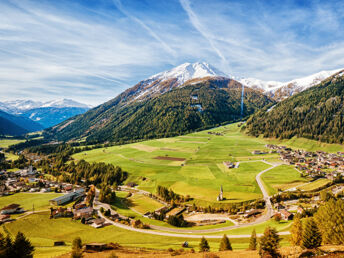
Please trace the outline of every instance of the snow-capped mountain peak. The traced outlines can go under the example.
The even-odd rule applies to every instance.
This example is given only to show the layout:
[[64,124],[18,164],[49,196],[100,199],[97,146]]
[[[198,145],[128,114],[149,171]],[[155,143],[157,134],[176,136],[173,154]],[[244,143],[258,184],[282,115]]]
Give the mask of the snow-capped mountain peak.
[[18,114],[28,110],[40,108],[54,107],[55,108],[75,107],[78,108],[90,108],[91,106],[86,105],[70,99],[60,99],[58,100],[54,100],[45,102],[29,100],[15,100],[0,102],[0,110],[14,114]]
[[337,69],[333,70],[323,71],[304,77],[285,82],[269,81],[265,81],[253,78],[247,78],[239,80],[243,85],[263,91],[264,93],[273,97],[277,100],[281,100],[294,94],[305,90],[320,83],[320,82],[342,70],[343,69]]
[[182,84],[189,80],[198,78],[202,78],[212,76],[216,76],[227,77],[229,76],[208,64],[204,62],[197,62],[195,63],[185,63],[178,66],[170,70],[159,73],[154,75],[149,78],[149,80],[165,80],[169,79],[176,78],[179,84]]
[[57,99],[59,100],[55,100],[49,101],[44,103],[41,107],[55,107],[57,108],[70,107],[89,108],[91,107],[89,106],[70,99]]
[[204,62],[198,62],[194,63],[185,63],[178,66],[169,70],[156,74],[140,82],[136,85],[125,92],[130,97],[125,101],[141,101],[151,97],[163,94],[173,89],[178,87],[182,87],[186,82],[195,79],[201,79],[207,77],[229,77],[224,73]]

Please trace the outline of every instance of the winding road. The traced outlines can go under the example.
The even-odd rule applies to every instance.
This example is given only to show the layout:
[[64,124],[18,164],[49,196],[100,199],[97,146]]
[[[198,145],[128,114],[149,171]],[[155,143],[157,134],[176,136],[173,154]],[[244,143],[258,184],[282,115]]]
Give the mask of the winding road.
[[[112,209],[110,205],[100,202],[99,201],[99,191],[100,190],[96,189],[96,194],[94,200],[93,207],[98,211],[98,215],[103,218],[109,223],[117,227],[124,229],[138,232],[142,233],[172,237],[191,238],[201,238],[203,235],[202,234],[221,232],[229,230],[234,229],[250,226],[262,223],[269,220],[273,214],[273,209],[269,194],[265,188],[261,176],[266,172],[278,166],[278,165],[263,161],[263,162],[267,164],[272,166],[271,167],[262,171],[256,175],[256,180],[258,185],[262,191],[263,197],[266,203],[266,210],[265,214],[260,217],[255,221],[250,223],[236,225],[218,228],[199,230],[172,228],[160,226],[152,225],[149,226],[154,230],[144,229],[140,229],[125,225],[111,220],[107,218],[99,211],[102,206],[105,210],[110,209],[112,215],[118,213]],[[229,238],[246,238],[250,237],[250,235],[230,235]],[[205,235],[209,238],[222,238],[222,235]],[[286,235],[291,234],[288,232],[280,232],[279,235]],[[262,234],[257,234],[258,237]],[[166,232],[159,232],[161,231],[168,231]]]

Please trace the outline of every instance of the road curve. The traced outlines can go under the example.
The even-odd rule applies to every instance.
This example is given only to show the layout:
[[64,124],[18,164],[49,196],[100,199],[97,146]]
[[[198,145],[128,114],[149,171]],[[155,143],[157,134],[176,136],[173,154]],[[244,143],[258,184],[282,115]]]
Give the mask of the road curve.
[[[233,229],[245,227],[254,225],[262,223],[269,220],[273,214],[273,210],[269,195],[264,187],[261,175],[270,170],[278,166],[267,162],[264,162],[272,166],[269,168],[264,170],[257,174],[256,179],[257,183],[261,190],[263,194],[264,199],[266,203],[267,211],[266,213],[254,222],[238,225],[230,226],[219,228],[200,230],[185,229],[162,227],[164,226],[149,225],[153,230],[145,229],[139,229],[116,222],[106,218],[99,210],[102,206],[105,210],[110,209],[112,214],[118,213],[111,209],[110,205],[98,201],[99,191],[100,190],[96,189],[96,195],[94,199],[94,209],[98,210],[98,214],[99,216],[103,218],[109,223],[117,227],[128,230],[139,232],[141,233],[157,235],[173,237],[190,238],[200,238],[203,236],[194,234],[203,234],[221,232]],[[230,238],[249,238],[251,235],[229,235]],[[222,238],[222,235],[205,235],[209,238]],[[279,235],[286,235],[291,234],[288,232],[279,232]],[[155,230],[166,231],[168,232],[160,232]],[[261,236],[263,234],[257,234],[257,236]]]

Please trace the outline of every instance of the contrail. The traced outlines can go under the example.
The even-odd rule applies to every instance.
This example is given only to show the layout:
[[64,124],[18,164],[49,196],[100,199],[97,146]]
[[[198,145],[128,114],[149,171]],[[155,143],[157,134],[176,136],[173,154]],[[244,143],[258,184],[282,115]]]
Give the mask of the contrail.
[[228,64],[228,62],[224,55],[222,53],[216,46],[213,40],[212,40],[211,36],[203,26],[195,13],[191,8],[189,0],[180,0],[180,3],[183,8],[186,12],[192,24],[199,32],[209,43],[212,48],[225,64]]
[[141,26],[155,39],[162,45],[164,49],[172,55],[175,56],[175,51],[165,42],[148,26],[141,20],[138,18],[132,15],[124,9],[120,0],[113,0],[114,3],[118,10],[119,10],[129,18],[133,20],[139,24]]

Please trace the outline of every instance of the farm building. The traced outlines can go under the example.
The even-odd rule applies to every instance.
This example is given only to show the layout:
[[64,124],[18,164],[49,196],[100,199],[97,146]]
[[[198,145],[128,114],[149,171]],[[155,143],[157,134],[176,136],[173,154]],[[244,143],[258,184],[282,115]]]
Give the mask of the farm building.
[[82,196],[84,193],[84,189],[82,188],[78,188],[80,189],[77,189],[73,192],[58,197],[49,201],[51,205],[63,205],[74,200],[80,196]]
[[11,204],[1,209],[1,214],[11,214],[24,212],[24,211],[20,206],[19,204]]

